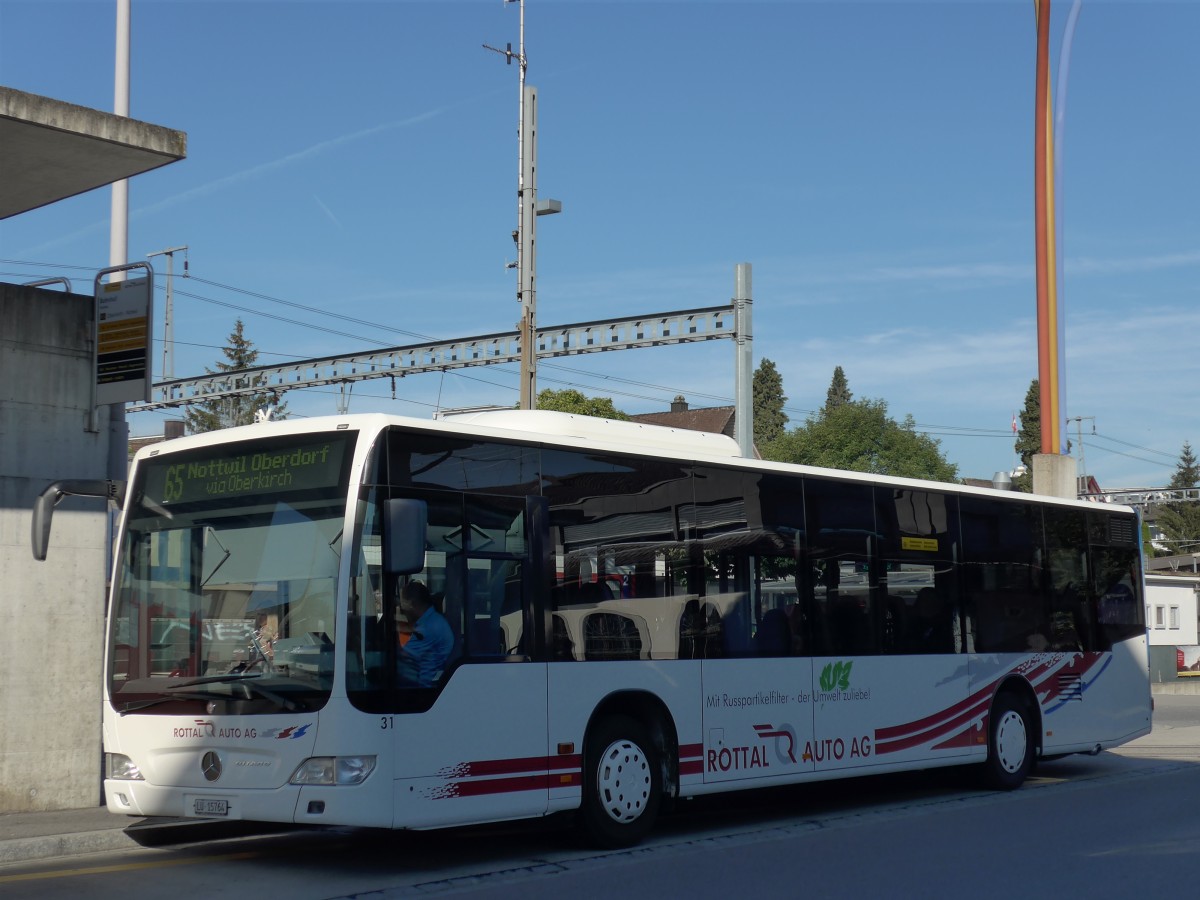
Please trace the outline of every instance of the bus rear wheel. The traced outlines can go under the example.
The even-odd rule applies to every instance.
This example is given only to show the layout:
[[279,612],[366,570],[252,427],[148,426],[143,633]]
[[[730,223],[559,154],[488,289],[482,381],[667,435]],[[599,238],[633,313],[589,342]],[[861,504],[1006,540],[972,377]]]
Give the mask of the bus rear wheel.
[[594,843],[607,848],[628,847],[640,842],[653,827],[661,800],[661,766],[648,731],[640,722],[628,716],[618,715],[604,718],[592,730],[585,743],[581,820],[584,830]]
[[994,701],[990,717],[989,730],[988,758],[984,765],[984,779],[989,787],[999,790],[1013,790],[1020,787],[1032,770],[1035,752],[1035,740],[1031,716],[1024,702],[1012,694],[1001,693]]

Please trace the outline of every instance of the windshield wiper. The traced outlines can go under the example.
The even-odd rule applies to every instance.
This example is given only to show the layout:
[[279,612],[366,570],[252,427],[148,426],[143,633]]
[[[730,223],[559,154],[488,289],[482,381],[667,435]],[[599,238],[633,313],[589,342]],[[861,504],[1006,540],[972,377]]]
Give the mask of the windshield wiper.
[[166,696],[144,701],[131,701],[117,710],[120,715],[138,711],[170,702],[189,700],[209,700],[212,695],[204,693],[194,692],[192,693],[176,693]]
[[183,694],[182,689],[211,684],[237,684],[245,688],[247,694],[256,694],[263,698],[279,704],[286,712],[307,710],[307,704],[293,700],[260,684],[253,683],[253,680],[263,677],[261,673],[227,673],[219,675],[201,677],[165,687],[163,691],[169,691],[173,696],[192,699],[210,699],[214,697],[225,699],[238,699],[226,694],[191,692]]
[[207,676],[203,676],[166,686],[164,690],[173,691],[184,688],[200,685],[235,682],[262,677],[262,673],[256,672],[233,672]]

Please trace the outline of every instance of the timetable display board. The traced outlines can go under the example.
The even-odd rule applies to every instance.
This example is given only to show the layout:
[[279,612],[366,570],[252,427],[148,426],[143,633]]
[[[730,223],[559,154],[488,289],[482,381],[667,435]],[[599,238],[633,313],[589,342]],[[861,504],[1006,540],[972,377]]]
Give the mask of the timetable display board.
[[130,401],[149,401],[151,397],[152,296],[153,277],[96,283],[96,404],[105,405]]

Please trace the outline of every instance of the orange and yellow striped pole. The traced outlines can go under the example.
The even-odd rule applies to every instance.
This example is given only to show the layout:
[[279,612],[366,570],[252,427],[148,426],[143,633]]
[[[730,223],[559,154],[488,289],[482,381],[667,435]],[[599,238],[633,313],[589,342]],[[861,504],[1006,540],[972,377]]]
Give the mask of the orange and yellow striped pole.
[[1034,0],[1037,38],[1035,80],[1035,242],[1041,453],[1058,454],[1061,446],[1059,391],[1058,329],[1054,226],[1053,155],[1052,108],[1050,89],[1049,29],[1051,0]]

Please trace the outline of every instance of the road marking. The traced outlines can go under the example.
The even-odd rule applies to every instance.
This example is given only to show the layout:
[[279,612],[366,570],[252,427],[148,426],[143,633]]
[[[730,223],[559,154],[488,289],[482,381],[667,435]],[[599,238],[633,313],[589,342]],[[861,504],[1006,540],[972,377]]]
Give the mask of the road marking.
[[102,874],[142,870],[216,861],[226,861],[253,858],[262,855],[256,852],[247,851],[216,856],[201,856],[160,861],[99,866],[12,875],[0,875],[0,884],[4,884],[83,875]]

